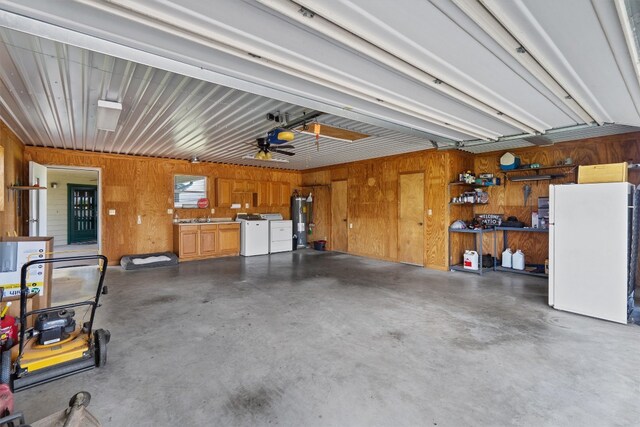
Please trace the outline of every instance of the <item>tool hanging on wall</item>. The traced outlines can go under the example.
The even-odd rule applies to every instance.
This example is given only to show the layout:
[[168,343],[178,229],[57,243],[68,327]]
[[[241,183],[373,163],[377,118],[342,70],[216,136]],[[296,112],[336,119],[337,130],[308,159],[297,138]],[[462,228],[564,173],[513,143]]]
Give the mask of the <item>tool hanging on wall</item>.
[[312,193],[309,193],[309,195],[306,200],[307,206],[308,229],[308,234],[311,235],[315,226],[315,224],[313,220],[313,200]]
[[528,200],[530,196],[531,192],[531,187],[529,184],[525,184],[523,187],[524,199],[524,206],[527,206]]

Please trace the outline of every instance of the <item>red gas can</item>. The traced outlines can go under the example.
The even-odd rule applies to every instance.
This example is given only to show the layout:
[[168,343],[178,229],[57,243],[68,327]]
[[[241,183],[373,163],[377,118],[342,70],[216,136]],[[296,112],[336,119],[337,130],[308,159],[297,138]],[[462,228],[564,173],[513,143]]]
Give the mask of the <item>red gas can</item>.
[[[16,344],[18,339],[18,330],[15,318],[9,315],[5,315],[0,321],[0,346],[5,350]],[[11,340],[9,347],[5,347],[6,343]]]

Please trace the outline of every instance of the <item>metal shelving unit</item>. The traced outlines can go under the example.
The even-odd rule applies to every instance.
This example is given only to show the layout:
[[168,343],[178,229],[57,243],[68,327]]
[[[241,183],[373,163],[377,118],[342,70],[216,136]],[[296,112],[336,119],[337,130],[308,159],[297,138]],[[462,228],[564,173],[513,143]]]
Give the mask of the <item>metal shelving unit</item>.
[[[483,248],[482,250],[483,235],[487,233],[495,233],[495,228],[483,229],[455,229],[449,228],[448,262],[451,262],[451,233],[459,233],[474,234],[474,249],[478,254],[478,263],[479,267],[478,270],[466,269],[460,264],[450,265],[450,271],[460,271],[482,275],[486,271],[490,271],[495,269],[495,265],[492,267],[482,267],[482,262]],[[481,243],[478,246],[478,236]],[[494,247],[495,245],[495,237],[494,239]]]
[[[538,233],[548,233],[549,229],[537,228],[529,228],[507,227],[500,227],[495,227],[495,231],[502,231],[503,235],[503,252],[508,246],[508,233],[511,232]],[[524,270],[518,270],[510,268],[507,268],[497,265],[497,255],[494,259],[494,270],[497,271],[507,272],[534,276],[548,278],[547,274],[535,272],[531,272]],[[496,233],[494,236],[494,253],[498,254]]]

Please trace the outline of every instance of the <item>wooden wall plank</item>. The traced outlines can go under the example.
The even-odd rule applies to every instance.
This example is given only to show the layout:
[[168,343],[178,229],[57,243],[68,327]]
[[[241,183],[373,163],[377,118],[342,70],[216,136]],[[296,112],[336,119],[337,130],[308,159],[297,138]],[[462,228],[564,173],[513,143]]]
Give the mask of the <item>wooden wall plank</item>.
[[3,182],[0,186],[0,196],[4,201],[3,208],[0,208],[0,235],[4,236],[17,234],[22,235],[23,228],[24,206],[18,206],[18,201],[28,198],[28,193],[23,191],[20,195],[15,191],[6,188],[13,184],[26,184],[27,177],[25,176],[24,157],[24,147],[15,134],[0,120],[0,146],[3,151],[3,161],[0,167],[0,172]]
[[[172,215],[167,213],[167,209],[173,209],[173,178],[175,174],[204,175],[208,180],[208,197],[212,205],[215,199],[215,178],[275,182],[286,182],[293,188],[300,188],[301,174],[297,172],[254,167],[208,163],[192,164],[187,161],[94,153],[33,147],[25,147],[24,152],[25,162],[31,160],[45,165],[91,167],[99,168],[101,172],[103,203],[101,214],[102,236],[102,251],[114,265],[124,254],[171,251],[173,247]],[[205,209],[176,209],[180,218],[213,217],[234,217],[238,210],[217,207],[214,215],[210,213],[211,206]],[[290,209],[284,206],[278,207],[241,209],[245,212],[279,212],[286,218],[290,218]],[[116,216],[107,215],[109,209],[116,209]],[[137,224],[138,214],[141,218],[141,224]]]
[[[538,163],[544,166],[554,166],[570,157],[575,165],[627,162],[634,163],[640,162],[640,133],[626,134],[562,143],[547,147],[529,147],[511,151],[519,156],[523,164]],[[501,214],[505,217],[515,216],[527,226],[531,226],[531,212],[537,209],[538,197],[549,197],[549,181],[514,182],[505,181],[503,186],[490,189],[490,204],[477,207],[476,212]],[[527,263],[543,264],[548,255],[548,235],[541,233],[509,233],[509,245],[513,250],[520,249],[525,253]],[[499,168],[499,159],[505,151],[475,155],[473,172],[479,173],[488,172],[504,178]],[[565,178],[552,180],[553,184],[574,182],[576,176],[572,173]],[[629,180],[636,185],[640,184],[640,172],[630,172]],[[531,185],[531,194],[525,207],[523,188],[525,184]],[[485,238],[484,251],[493,252],[493,240]],[[498,253],[502,253],[502,239],[498,238]]]

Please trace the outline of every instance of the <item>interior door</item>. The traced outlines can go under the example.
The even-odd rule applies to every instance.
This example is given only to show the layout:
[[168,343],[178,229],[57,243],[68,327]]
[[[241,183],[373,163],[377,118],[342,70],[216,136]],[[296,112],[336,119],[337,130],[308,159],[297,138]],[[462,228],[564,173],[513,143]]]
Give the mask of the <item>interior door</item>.
[[398,233],[398,258],[400,262],[423,266],[424,264],[424,173],[413,173],[411,174],[401,174],[399,182],[399,210]]
[[30,209],[29,222],[29,236],[46,236],[47,230],[47,189],[48,184],[47,177],[47,167],[31,161],[29,163],[29,185],[44,187],[44,190],[29,190],[29,205]]
[[348,252],[348,229],[347,206],[347,180],[333,181],[331,185],[331,250],[343,252]]

